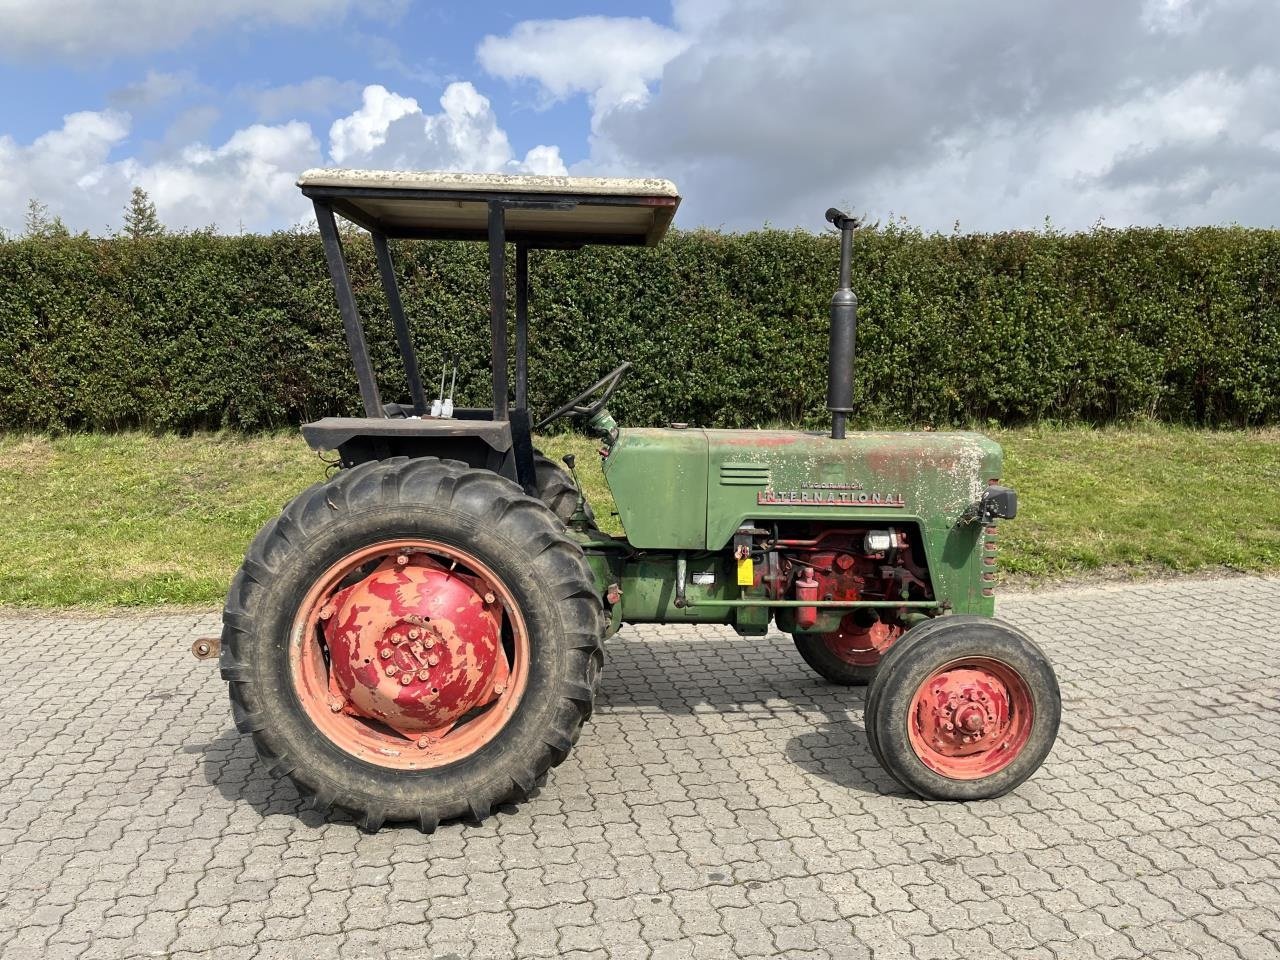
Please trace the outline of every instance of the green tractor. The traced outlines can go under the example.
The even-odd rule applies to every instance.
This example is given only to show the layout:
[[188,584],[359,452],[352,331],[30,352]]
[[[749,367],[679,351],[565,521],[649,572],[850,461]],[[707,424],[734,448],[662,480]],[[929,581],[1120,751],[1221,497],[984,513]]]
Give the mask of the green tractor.
[[[527,398],[528,250],[600,244],[654,245],[663,237],[681,199],[670,181],[319,170],[298,181],[314,207],[366,415],[326,418],[301,427],[312,449],[336,452],[341,469],[293,499],[255,538],[228,592],[220,643],[205,642],[199,653],[218,649],[236,723],[274,774],[289,777],[318,809],[345,809],[366,829],[410,820],[429,833],[444,819],[483,819],[499,804],[521,801],[570,752],[590,714],[605,661],[604,640],[625,623],[715,623],[755,636],[777,624],[816,673],[836,684],[870,683],[864,711],[869,748],[890,775],[922,797],[965,801],[1001,795],[1029,777],[1049,754],[1060,719],[1059,692],[1050,662],[1025,633],[993,618],[998,522],[1016,514],[1016,494],[1000,484],[1000,446],[973,433],[849,433],[857,304],[849,280],[854,219],[833,208],[826,217],[840,233],[840,281],[831,306],[830,433],[714,429],[682,424],[640,429],[619,427],[606,407],[629,367],[625,364],[536,422]],[[426,396],[399,294],[389,239],[471,239],[489,244],[493,407],[453,409],[452,398]],[[335,215],[370,232],[404,367],[408,402],[382,402],[348,275]],[[626,536],[603,534],[573,475],[534,450],[533,434],[566,417],[600,438],[603,469]],[[515,251],[514,388],[508,382],[507,244]]]

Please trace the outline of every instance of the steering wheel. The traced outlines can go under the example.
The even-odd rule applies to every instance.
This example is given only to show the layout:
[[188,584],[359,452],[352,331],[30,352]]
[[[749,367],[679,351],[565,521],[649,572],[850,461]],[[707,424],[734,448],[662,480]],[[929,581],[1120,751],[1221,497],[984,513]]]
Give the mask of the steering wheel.
[[[580,417],[589,418],[600,412],[617,389],[625,373],[631,366],[630,362],[624,362],[604,377],[546,416],[534,426],[533,430],[539,430],[558,419],[570,414]],[[596,394],[600,396],[593,402],[588,404],[587,401]]]

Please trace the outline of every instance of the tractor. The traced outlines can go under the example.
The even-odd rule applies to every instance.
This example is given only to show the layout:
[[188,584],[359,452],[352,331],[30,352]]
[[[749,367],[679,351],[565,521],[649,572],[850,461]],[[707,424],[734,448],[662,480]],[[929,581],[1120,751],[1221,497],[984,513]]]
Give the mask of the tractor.
[[[218,655],[236,724],[274,775],[287,776],[320,811],[343,810],[365,829],[407,821],[430,833],[443,821],[486,818],[497,806],[523,801],[568,754],[592,711],[605,662],[604,641],[626,623],[722,624],[743,635],[785,632],[815,673],[835,684],[869,684],[864,711],[868,749],[899,784],[923,798],[970,801],[1004,794],[1031,776],[1052,748],[1062,708],[1053,668],[1029,636],[994,617],[998,528],[1017,513],[1016,493],[1002,484],[999,445],[976,433],[851,432],[857,303],[850,258],[858,220],[834,208],[825,216],[839,234],[839,284],[831,303],[828,397],[831,431],[717,429],[691,424],[633,428],[618,425],[607,407],[630,367],[625,362],[561,406],[535,420],[528,388],[529,250],[660,243],[681,201],[669,180],[312,169],[297,181],[314,210],[365,415],[323,418],[300,428],[311,449],[336,454],[337,472],[296,496],[254,539],[228,591],[220,640],[201,641],[197,655]],[[428,399],[397,283],[391,240],[458,240],[488,243],[492,406],[453,409],[452,393]],[[344,256],[338,217],[369,232],[408,387],[404,402],[383,403]],[[625,536],[600,530],[575,474],[535,450],[534,434],[568,418],[594,437]],[[514,324],[507,321],[508,245],[515,256]]]

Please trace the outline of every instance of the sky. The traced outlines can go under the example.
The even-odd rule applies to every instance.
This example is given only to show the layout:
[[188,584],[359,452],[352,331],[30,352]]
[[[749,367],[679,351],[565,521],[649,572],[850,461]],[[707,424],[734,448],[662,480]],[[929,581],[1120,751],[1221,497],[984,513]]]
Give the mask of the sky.
[[1092,226],[1239,224],[1270,227],[1280,220],[1280,4],[1269,0],[679,0],[431,3],[417,0],[0,0],[0,230],[21,232],[29,199],[36,197],[71,228],[101,235],[118,229],[132,187],[146,189],[168,227],[252,232],[306,225],[311,214],[293,181],[302,170],[317,166],[668,177],[685,196],[676,225],[741,230],[765,226],[823,229],[822,213],[833,204],[881,221],[899,217],[926,230],[1087,229]]

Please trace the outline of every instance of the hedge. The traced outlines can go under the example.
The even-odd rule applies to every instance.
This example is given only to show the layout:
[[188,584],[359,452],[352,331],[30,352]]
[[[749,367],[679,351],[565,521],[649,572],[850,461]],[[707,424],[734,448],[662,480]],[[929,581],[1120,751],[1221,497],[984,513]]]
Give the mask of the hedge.
[[[892,227],[858,234],[854,284],[861,301],[856,376],[857,421],[885,425],[1017,424],[1040,420],[1106,422],[1140,417],[1207,425],[1262,424],[1280,420],[1280,232],[1234,228],[1097,230],[1081,234],[933,235]],[[232,237],[196,234],[137,239],[25,239],[0,243],[0,426],[22,429],[272,427],[358,410],[358,396],[318,238],[304,233]],[[677,420],[726,426],[825,422],[827,306],[836,279],[835,237],[767,230],[744,234],[677,232],[653,250],[536,251],[531,258],[530,397],[546,411],[627,358],[635,367],[612,407],[622,421],[639,425]],[[459,403],[484,404],[488,394],[487,260],[480,244],[409,243],[397,246],[403,295],[431,393],[445,361],[457,364]],[[347,254],[385,399],[407,399],[368,238],[350,234]]]

